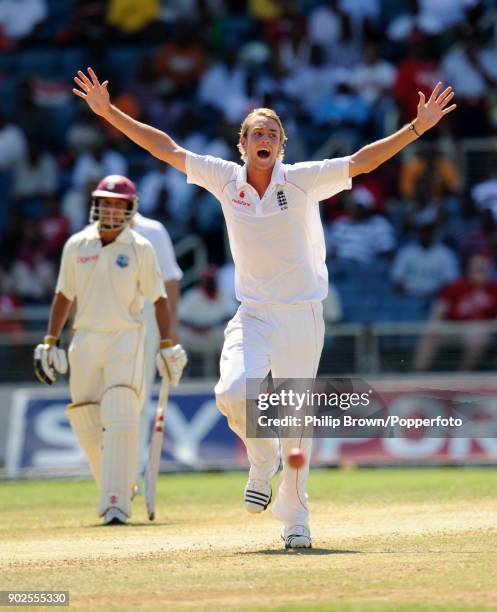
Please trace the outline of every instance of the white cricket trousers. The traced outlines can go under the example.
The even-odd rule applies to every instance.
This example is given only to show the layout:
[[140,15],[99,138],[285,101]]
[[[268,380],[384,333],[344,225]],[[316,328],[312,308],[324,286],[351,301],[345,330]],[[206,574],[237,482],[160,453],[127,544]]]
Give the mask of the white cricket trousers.
[[113,332],[97,332],[81,330],[77,330],[71,342],[68,352],[68,356],[71,369],[70,380],[70,393],[74,403],[83,404],[89,402],[100,402],[103,393],[112,387],[121,386],[133,388],[140,401],[143,393],[143,367],[144,333],[143,326],[126,330]]
[[[250,464],[250,479],[269,481],[279,467],[279,453],[281,448],[282,470],[278,482],[276,499],[272,508],[273,515],[287,526],[298,525],[308,526],[307,484],[312,443],[312,439],[262,439],[246,437],[246,378],[264,379],[271,370],[273,378],[312,378],[316,377],[324,340],[324,325],[321,302],[290,305],[266,305],[258,306],[242,304],[225,330],[225,339],[220,364],[220,379],[215,389],[218,408],[227,417],[229,425],[245,444]],[[290,467],[286,460],[288,452],[295,447],[303,449],[306,459],[305,465],[297,470]]]
[[[84,449],[93,474],[100,489],[100,499],[97,513],[102,517],[110,506],[116,506],[129,517],[131,513],[132,484],[135,478],[138,460],[139,411],[143,397],[143,359],[144,331],[141,327],[106,333],[77,330],[68,351],[71,369],[70,388],[75,410],[86,404],[99,404],[99,414],[91,419],[92,431],[88,432],[88,412],[73,415],[71,423]],[[81,426],[78,431],[78,422]]]

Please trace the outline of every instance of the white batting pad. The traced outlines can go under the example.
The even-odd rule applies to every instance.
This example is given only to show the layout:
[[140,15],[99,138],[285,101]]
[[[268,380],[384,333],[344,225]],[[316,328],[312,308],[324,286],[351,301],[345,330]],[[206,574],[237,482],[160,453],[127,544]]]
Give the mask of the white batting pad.
[[103,443],[103,432],[102,423],[100,415],[100,404],[96,403],[90,403],[86,404],[69,404],[66,408],[66,413],[72,428],[86,456],[92,474],[100,489],[101,477],[102,447]]
[[103,440],[102,475],[101,493],[98,514],[103,515],[109,507],[113,506],[118,508],[128,516],[131,516],[131,491],[135,478],[138,459],[139,419],[140,406],[137,394],[129,387],[118,386],[108,389],[104,394],[101,401],[101,418],[104,429]]

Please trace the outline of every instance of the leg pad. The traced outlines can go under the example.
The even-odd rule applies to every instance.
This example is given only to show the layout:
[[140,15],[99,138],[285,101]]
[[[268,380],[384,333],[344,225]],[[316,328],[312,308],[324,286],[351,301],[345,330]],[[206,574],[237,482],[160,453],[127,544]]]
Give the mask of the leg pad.
[[103,430],[100,412],[100,403],[81,403],[79,404],[69,404],[66,408],[66,413],[72,428],[87,458],[90,469],[99,487],[101,482],[101,470],[103,435]]
[[102,476],[101,496],[98,511],[99,515],[103,515],[110,506],[117,507],[129,517],[131,513],[131,497],[138,461],[139,423],[140,404],[136,391],[130,387],[122,386],[110,387],[103,395],[101,402],[101,416],[104,429],[103,439]]

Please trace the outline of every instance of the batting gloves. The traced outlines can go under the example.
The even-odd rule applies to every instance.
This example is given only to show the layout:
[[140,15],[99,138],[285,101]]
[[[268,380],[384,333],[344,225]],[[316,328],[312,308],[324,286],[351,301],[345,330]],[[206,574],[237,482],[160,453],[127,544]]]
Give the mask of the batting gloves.
[[156,363],[159,374],[163,377],[166,373],[172,386],[177,386],[181,378],[183,370],[188,361],[186,353],[181,345],[179,344],[173,346],[173,342],[168,339],[164,340],[161,340],[159,352],[156,359]]
[[42,382],[50,385],[54,383],[56,379],[56,373],[65,374],[68,368],[67,360],[65,351],[59,347],[59,341],[57,337],[46,335],[42,344],[38,344],[34,350],[34,370],[37,378]]

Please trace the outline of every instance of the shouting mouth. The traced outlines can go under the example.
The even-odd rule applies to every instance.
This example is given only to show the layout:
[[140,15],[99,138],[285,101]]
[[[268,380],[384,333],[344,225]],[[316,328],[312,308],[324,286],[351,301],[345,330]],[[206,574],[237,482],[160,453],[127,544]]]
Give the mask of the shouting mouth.
[[257,151],[257,156],[261,159],[268,159],[270,156],[270,151],[267,149],[261,149]]

